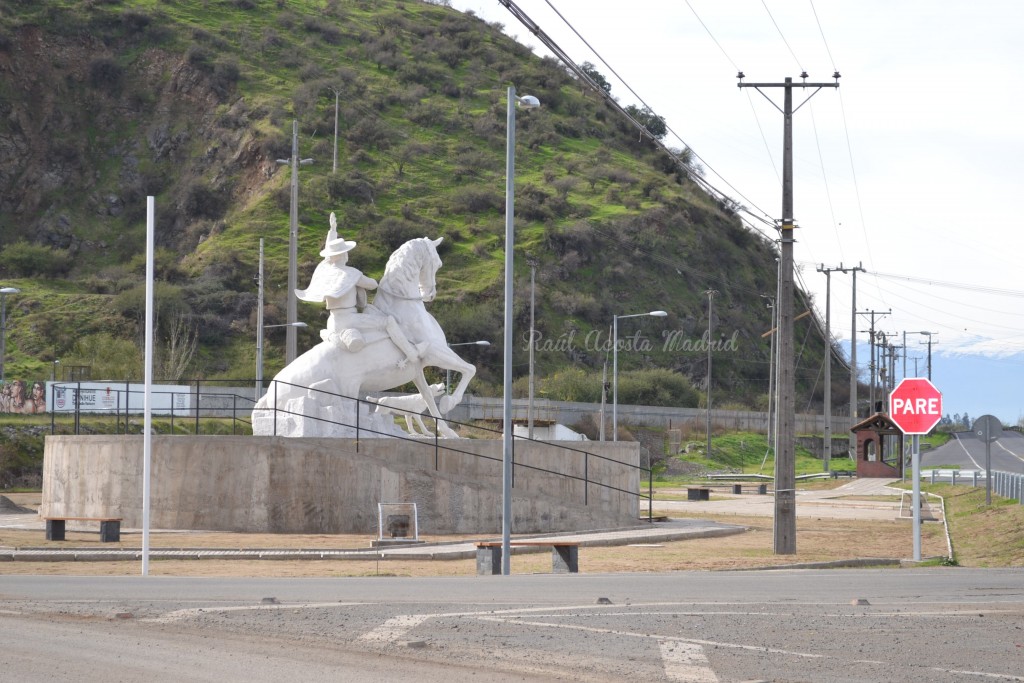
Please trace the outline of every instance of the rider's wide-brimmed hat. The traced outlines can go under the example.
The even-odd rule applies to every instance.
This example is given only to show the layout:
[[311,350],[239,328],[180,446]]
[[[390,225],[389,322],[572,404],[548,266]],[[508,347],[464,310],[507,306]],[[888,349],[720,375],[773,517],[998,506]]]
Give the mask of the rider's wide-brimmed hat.
[[346,253],[354,248],[358,244],[354,241],[351,241],[340,238],[332,239],[328,238],[326,242],[325,247],[320,253],[321,258]]

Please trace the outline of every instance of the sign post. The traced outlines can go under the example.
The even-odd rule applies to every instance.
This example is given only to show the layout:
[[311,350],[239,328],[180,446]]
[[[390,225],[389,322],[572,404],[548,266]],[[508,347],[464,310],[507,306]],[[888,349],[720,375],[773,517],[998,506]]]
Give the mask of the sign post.
[[991,444],[1002,436],[1002,422],[992,415],[984,415],[974,421],[973,430],[977,436],[985,442],[986,454],[985,464],[986,474],[986,505],[991,505]]
[[913,481],[912,496],[913,518],[913,561],[921,561],[920,434],[927,434],[938,423],[942,416],[942,396],[936,387],[926,378],[904,378],[889,395],[890,418],[905,435],[912,435],[912,475]]

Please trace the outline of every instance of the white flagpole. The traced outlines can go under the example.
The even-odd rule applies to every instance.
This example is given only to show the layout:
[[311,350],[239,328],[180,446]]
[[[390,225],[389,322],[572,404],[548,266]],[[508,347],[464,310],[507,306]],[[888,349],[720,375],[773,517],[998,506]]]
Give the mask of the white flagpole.
[[148,577],[150,544],[150,519],[152,431],[151,395],[152,389],[153,328],[154,266],[155,198],[148,195],[147,200],[146,278],[146,302],[144,370],[144,416],[143,489],[142,516],[143,524],[142,575]]

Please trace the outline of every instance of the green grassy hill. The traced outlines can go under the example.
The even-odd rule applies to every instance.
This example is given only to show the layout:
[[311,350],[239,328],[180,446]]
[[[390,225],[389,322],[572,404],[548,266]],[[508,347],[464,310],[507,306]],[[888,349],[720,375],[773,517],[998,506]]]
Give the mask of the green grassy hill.
[[[300,157],[315,159],[300,170],[300,282],[315,268],[332,210],[338,214],[341,235],[359,242],[350,263],[379,278],[389,253],[410,237],[444,236],[438,300],[429,307],[453,343],[487,339],[491,348],[465,347],[463,355],[481,369],[471,390],[484,394],[500,392],[504,212],[506,87],[539,97],[542,108],[520,114],[517,122],[515,376],[527,374],[530,258],[536,261],[537,372],[542,397],[588,399],[599,395],[602,364],[609,358],[611,317],[657,309],[670,311],[668,319],[638,318],[623,322],[619,338],[632,340],[620,353],[620,401],[697,405],[707,354],[698,343],[707,326],[705,289],[716,288],[714,335],[735,340],[735,350],[715,354],[715,405],[760,405],[767,387],[770,315],[761,296],[775,291],[773,246],[742,225],[727,203],[710,197],[688,178],[699,170],[676,166],[555,60],[540,59],[477,17],[416,0],[47,0],[11,0],[0,7],[0,281],[23,291],[8,298],[8,376],[49,377],[53,362],[89,367],[93,378],[141,377],[139,346],[147,194],[157,197],[158,377],[237,379],[254,377],[258,239],[266,242],[267,324],[284,322],[290,171],[275,161],[291,154],[292,121],[298,121]],[[812,335],[797,364],[803,403],[820,391],[821,337]],[[311,327],[300,335],[300,351],[316,343],[326,315],[317,307],[302,303],[299,314]],[[282,366],[283,331],[267,331],[266,375]],[[337,171],[333,170],[336,96],[338,128]],[[807,319],[798,323],[797,341],[808,336]]]

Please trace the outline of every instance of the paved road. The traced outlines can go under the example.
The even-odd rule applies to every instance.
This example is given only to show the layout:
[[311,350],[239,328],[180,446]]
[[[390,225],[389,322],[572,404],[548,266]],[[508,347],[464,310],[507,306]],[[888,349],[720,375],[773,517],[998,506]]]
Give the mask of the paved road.
[[[933,450],[923,451],[921,456],[922,468],[929,468],[939,466],[958,466],[962,469],[985,469],[985,443],[972,432],[959,432],[946,444]],[[1003,436],[991,445],[991,462],[992,470],[1016,473],[1024,473],[1024,434],[1004,430]]]
[[4,680],[30,681],[383,680],[428,683],[484,677],[497,681],[754,681],[1024,681],[1024,570],[928,569],[745,572],[448,578],[198,579],[159,577],[4,577],[0,587],[0,667]]

